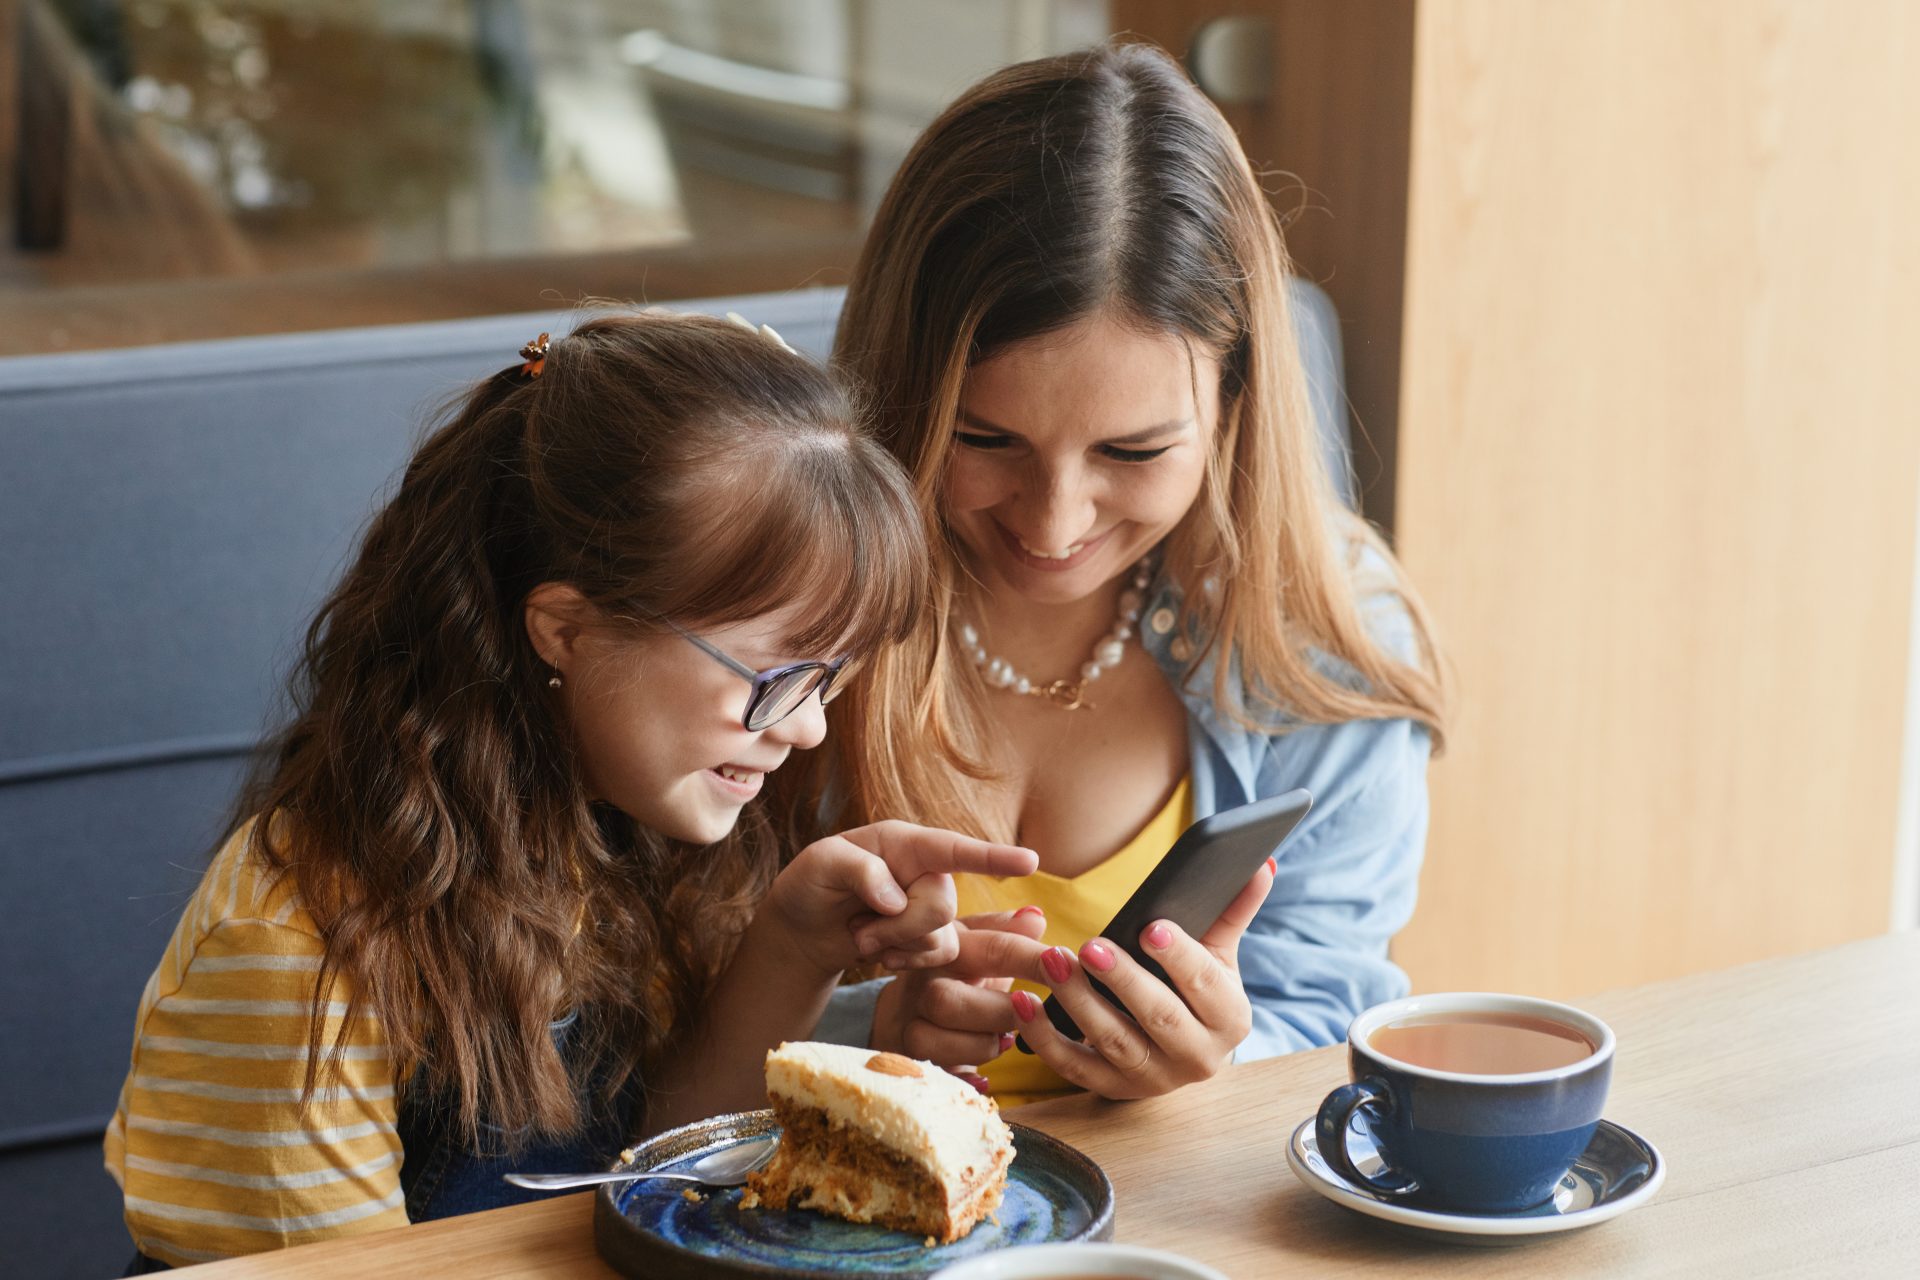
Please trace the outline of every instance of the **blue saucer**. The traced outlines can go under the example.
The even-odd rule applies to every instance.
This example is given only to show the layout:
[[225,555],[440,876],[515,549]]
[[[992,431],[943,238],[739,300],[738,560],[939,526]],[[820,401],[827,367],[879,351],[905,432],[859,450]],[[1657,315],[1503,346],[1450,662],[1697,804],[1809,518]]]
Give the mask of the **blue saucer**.
[[[1549,1201],[1520,1211],[1481,1214],[1411,1207],[1352,1183],[1334,1172],[1320,1154],[1311,1117],[1294,1131],[1287,1152],[1289,1165],[1309,1188],[1340,1205],[1428,1237],[1461,1244],[1488,1245],[1519,1244],[1529,1237],[1579,1230],[1609,1220],[1651,1199],[1665,1179],[1665,1164],[1653,1145],[1623,1126],[1601,1119],[1587,1148],[1560,1181]],[[1364,1133],[1355,1129],[1348,1138],[1355,1165],[1365,1174],[1374,1175],[1384,1164]]]
[[[682,1194],[689,1184],[658,1180],[604,1186],[595,1198],[595,1241],[603,1258],[624,1274],[659,1279],[717,1276],[793,1277],[844,1274],[900,1280],[923,1277],[966,1258],[1014,1245],[1112,1238],[1114,1201],[1111,1183],[1096,1163],[1070,1146],[1029,1127],[1011,1123],[1015,1153],[1001,1207],[953,1244],[929,1246],[924,1238],[875,1226],[850,1223],[806,1210],[740,1209],[742,1188],[704,1190],[697,1198]],[[675,1171],[707,1154],[778,1130],[769,1109],[713,1118],[661,1134],[636,1148],[619,1167]]]

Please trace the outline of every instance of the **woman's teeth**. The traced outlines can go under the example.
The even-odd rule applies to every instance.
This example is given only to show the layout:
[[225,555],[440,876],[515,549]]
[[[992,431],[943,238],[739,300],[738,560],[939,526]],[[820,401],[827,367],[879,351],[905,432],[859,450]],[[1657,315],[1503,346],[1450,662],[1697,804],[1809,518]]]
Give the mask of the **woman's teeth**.
[[1079,551],[1086,545],[1084,541],[1073,544],[1063,551],[1057,552],[1050,552],[1036,548],[1020,540],[1019,544],[1025,553],[1036,558],[1055,560],[1063,560],[1071,557]]
[[730,781],[743,784],[752,782],[757,779],[759,775],[757,771],[742,770],[723,765],[716,768],[716,772]]

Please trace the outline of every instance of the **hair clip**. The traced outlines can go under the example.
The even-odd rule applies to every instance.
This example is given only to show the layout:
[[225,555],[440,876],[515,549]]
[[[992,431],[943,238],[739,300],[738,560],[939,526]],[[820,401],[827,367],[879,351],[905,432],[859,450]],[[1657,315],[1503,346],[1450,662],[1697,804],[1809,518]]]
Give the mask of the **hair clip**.
[[770,340],[791,354],[799,354],[771,326],[763,324],[756,327],[738,312],[730,311],[725,314],[727,319],[749,332],[758,334]]
[[543,371],[549,348],[549,334],[543,331],[536,339],[523,346],[519,352],[524,361],[520,373],[529,377],[539,377]]

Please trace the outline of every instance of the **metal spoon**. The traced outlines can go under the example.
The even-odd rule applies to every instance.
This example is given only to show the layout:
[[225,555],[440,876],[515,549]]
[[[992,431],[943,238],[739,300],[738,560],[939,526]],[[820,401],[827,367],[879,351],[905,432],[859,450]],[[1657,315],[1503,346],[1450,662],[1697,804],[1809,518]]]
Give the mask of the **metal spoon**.
[[526,1188],[552,1190],[653,1178],[680,1180],[713,1187],[729,1187],[743,1184],[749,1174],[763,1166],[772,1158],[778,1142],[777,1135],[768,1135],[740,1143],[709,1154],[696,1161],[688,1172],[625,1171],[546,1174],[510,1173],[503,1175],[507,1182]]

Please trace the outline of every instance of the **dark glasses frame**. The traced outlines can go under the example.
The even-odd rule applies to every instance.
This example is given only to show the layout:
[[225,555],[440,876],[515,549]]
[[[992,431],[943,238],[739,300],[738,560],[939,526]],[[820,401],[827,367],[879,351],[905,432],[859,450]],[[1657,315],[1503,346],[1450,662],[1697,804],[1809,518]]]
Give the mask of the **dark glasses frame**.
[[743,727],[752,732],[762,731],[780,722],[817,692],[824,707],[839,691],[838,680],[851,658],[846,656],[827,662],[814,661],[786,664],[761,670],[746,665],[696,634],[667,619],[660,619],[664,624],[719,663],[750,682],[751,690],[741,717]]

